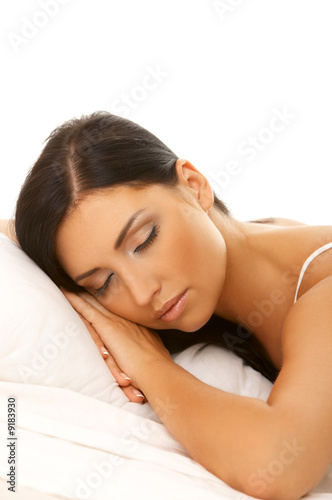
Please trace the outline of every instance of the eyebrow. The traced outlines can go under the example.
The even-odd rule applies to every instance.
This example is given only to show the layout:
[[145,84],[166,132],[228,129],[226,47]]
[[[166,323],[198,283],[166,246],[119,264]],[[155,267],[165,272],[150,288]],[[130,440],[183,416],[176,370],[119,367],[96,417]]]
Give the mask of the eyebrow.
[[[120,247],[123,242],[125,238],[127,233],[134,222],[137,218],[147,207],[146,207],[142,209],[141,209],[133,214],[127,222],[121,231],[115,243],[114,248],[116,251]],[[76,282],[80,281],[96,272],[101,269],[99,266],[88,271],[83,273],[76,277],[74,281]]]
[[74,281],[76,282],[76,283],[93,274],[99,270],[100,270],[100,267],[96,267],[98,268],[95,268],[77,276]]

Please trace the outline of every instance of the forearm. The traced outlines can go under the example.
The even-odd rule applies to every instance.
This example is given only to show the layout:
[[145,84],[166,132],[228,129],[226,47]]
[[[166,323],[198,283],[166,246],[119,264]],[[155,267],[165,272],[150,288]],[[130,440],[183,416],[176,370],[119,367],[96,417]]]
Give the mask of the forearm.
[[[131,322],[119,316],[113,319],[111,312],[105,314],[77,294],[67,293],[67,297],[78,312],[99,332],[105,346],[109,349],[117,363],[131,378],[134,386],[142,390],[153,408],[169,430],[195,460],[215,475],[236,489],[253,496],[269,500],[297,500],[315,486],[325,471],[324,466],[317,467],[315,451],[320,449],[315,433],[311,432],[312,424],[318,419],[310,417],[302,400],[299,408],[292,403],[297,393],[291,388],[284,398],[285,391],[280,383],[289,373],[282,369],[272,389],[268,403],[255,398],[233,395],[212,387],[202,382],[174,362],[158,335],[148,328]],[[303,391],[304,383],[296,389]],[[330,429],[329,420],[325,428]]]
[[[139,381],[139,386],[157,414],[177,440],[185,447],[193,458],[211,472],[234,488],[249,494],[263,498],[270,498],[271,489],[276,487],[267,480],[264,492],[263,482],[258,480],[260,470],[278,457],[280,445],[287,435],[283,421],[273,408],[261,400],[230,394],[205,384],[174,363],[162,359],[151,363],[142,371]],[[255,471],[258,475],[255,486]],[[275,475],[272,480],[281,480]],[[295,498],[290,492],[289,499]]]

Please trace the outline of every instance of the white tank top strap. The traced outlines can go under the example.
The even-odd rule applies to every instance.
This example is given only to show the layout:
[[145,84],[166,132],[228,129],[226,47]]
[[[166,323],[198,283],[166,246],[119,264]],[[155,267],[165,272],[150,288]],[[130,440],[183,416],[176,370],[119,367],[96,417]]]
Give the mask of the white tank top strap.
[[332,248],[332,242],[330,242],[319,248],[310,255],[306,260],[303,265],[300,273],[296,291],[294,302],[295,303],[297,299],[297,295],[303,278],[305,272],[308,266],[312,261],[312,260],[323,252],[331,248]]

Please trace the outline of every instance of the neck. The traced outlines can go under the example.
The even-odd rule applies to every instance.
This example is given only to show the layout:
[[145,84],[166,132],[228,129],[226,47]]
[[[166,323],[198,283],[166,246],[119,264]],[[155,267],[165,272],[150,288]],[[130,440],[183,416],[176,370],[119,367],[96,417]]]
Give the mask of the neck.
[[242,222],[226,216],[214,209],[209,216],[219,230],[225,240],[227,256],[225,282],[214,311],[216,315],[238,324],[252,331],[253,327],[248,319],[255,308],[254,302],[266,299],[268,291],[271,286],[273,273],[276,269],[276,264],[269,249],[269,229],[265,226],[248,222]]

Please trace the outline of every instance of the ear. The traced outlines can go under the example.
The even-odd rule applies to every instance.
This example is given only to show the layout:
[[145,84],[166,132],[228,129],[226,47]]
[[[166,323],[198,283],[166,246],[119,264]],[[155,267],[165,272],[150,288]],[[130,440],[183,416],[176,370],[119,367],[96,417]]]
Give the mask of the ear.
[[214,203],[214,197],[212,189],[207,179],[188,161],[184,159],[177,159],[175,166],[178,178],[178,185],[186,190],[197,201],[204,211],[208,211]]

